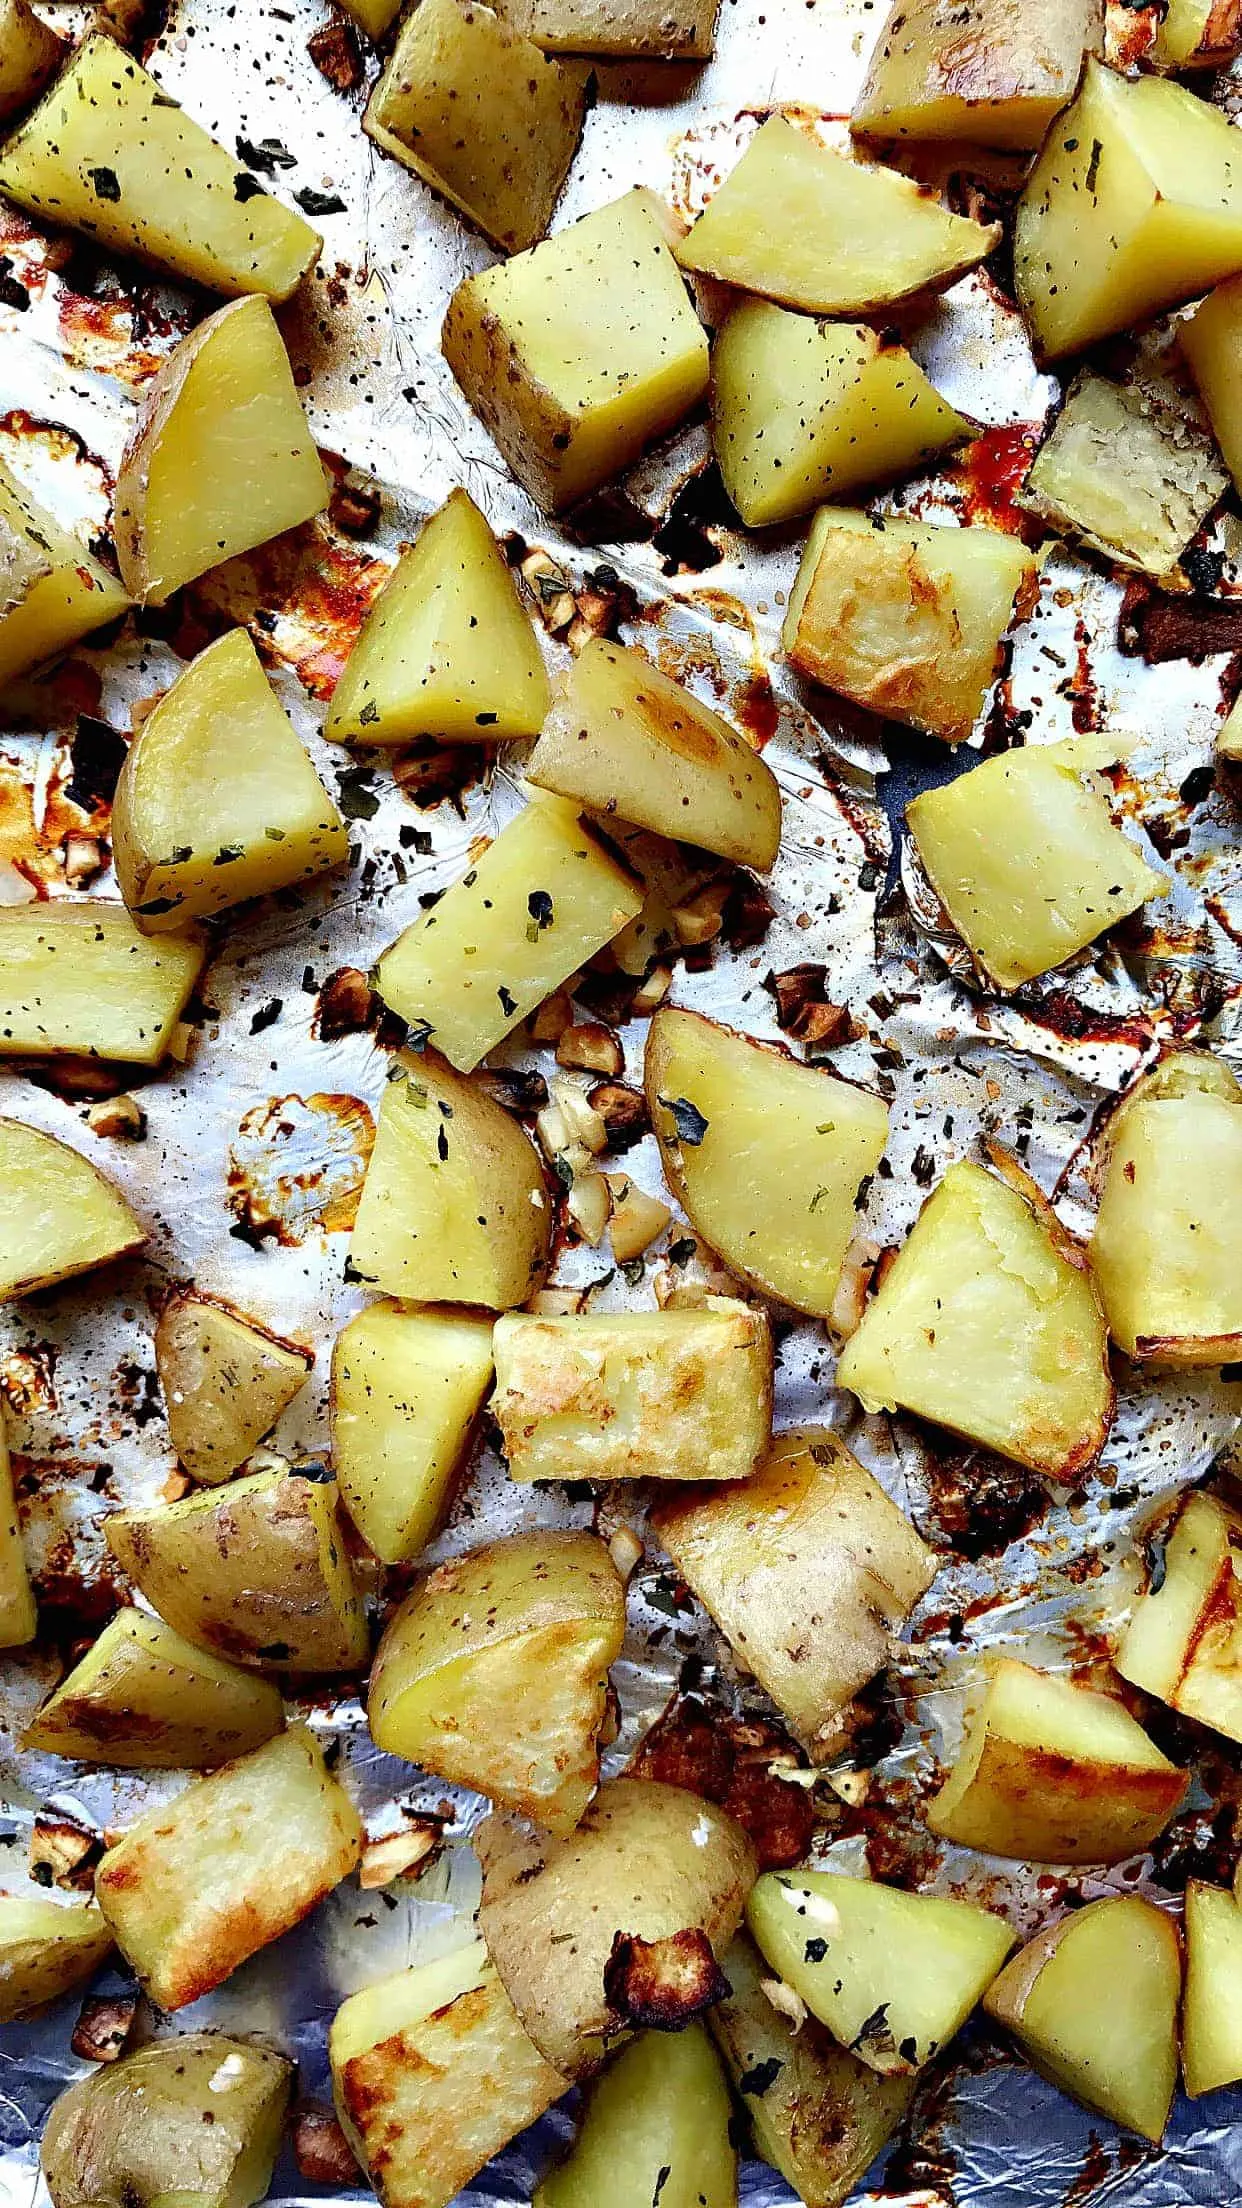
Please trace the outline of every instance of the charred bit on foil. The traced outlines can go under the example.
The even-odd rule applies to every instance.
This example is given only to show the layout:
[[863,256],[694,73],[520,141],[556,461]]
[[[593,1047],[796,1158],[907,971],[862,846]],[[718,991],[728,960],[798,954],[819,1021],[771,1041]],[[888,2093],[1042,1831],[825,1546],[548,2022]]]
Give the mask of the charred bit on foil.
[[618,1930],[604,1972],[604,1996],[623,2026],[677,2032],[729,1994],[730,1988],[705,1932],[696,1926],[652,1942]]

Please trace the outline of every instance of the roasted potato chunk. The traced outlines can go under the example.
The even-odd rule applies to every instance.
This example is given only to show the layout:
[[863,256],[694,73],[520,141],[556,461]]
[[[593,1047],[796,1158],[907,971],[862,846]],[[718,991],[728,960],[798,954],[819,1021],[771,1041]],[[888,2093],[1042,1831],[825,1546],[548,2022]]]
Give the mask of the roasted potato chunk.
[[1186,587],[1187,578],[1178,561],[1230,483],[1214,443],[1187,406],[1138,385],[1122,386],[1088,373],[1075,382],[1025,481],[1020,504],[1061,533],[1076,535],[1112,561],[1150,575],[1168,587]]
[[374,41],[379,41],[399,12],[400,0],[343,0],[345,11]]
[[413,1560],[434,1535],[447,1504],[493,1371],[491,1321],[449,1311],[410,1310],[395,1302],[382,1302],[363,1310],[337,1337],[332,1362],[332,1455],[344,1506],[372,1552],[387,1564]]
[[131,1769],[205,1769],[220,1765],[261,1745],[283,1729],[283,1703],[276,1687],[192,1645],[160,1619],[129,1607],[117,1612],[79,1663],[45,1703],[23,1737],[26,1746],[68,1758]]
[[696,1493],[656,1506],[652,1528],[733,1648],[741,1666],[754,1673],[812,1753],[839,1735],[841,1710],[888,1659],[890,1640],[934,1578],[938,1560],[873,1477],[830,1430],[806,1429],[782,1433],[754,1476],[704,1496]]
[[257,1473],[163,1506],[110,1513],[104,1527],[113,1554],[166,1622],[190,1641],[238,1664],[300,1675],[360,1669],[368,1652],[366,1622],[344,1544],[335,1484],[318,1464],[301,1471]]
[[1242,42],[1242,7],[1239,0],[1170,0],[1155,24],[1154,43],[1146,60],[1157,68],[1175,71],[1219,68],[1235,57]]
[[1007,1658],[996,1664],[982,1705],[975,1714],[952,1772],[925,1812],[930,1829],[948,1839],[983,1852],[1034,1861],[1079,1864],[1116,1862],[1146,1849],[1174,1815],[1186,1793],[1187,1777],[1158,1750],[1122,1703],[1113,1697]]
[[1153,1904],[1136,1896],[1092,1902],[1029,1942],[998,1977],[983,1999],[987,2013],[1012,2031],[1026,2057],[1041,2074],[1088,2107],[1158,2143],[1164,2131],[1176,2083],[1178,2006],[1181,1989],[1180,1943],[1175,1925]]
[[1152,1582],[1138,1602],[1119,1641],[1115,1662],[1121,1676],[1185,1715],[1239,1742],[1242,1734],[1242,1514],[1213,1493],[1192,1492],[1185,1499],[1163,1546],[1163,1578]]
[[63,59],[66,50],[60,38],[27,6],[27,0],[0,0],[0,121],[6,121],[32,103],[44,89]]
[[669,214],[651,192],[639,188],[571,224],[535,248],[462,281],[451,299],[442,332],[442,350],[458,382],[522,486],[546,511],[561,511],[630,465],[646,446],[675,426],[705,396],[708,380],[708,344],[667,245]]
[[128,609],[129,598],[117,579],[5,469],[0,466],[0,683],[52,659]]
[[0,192],[53,224],[82,231],[106,249],[135,256],[170,274],[231,296],[262,294],[279,301],[288,298],[319,256],[322,240],[303,218],[276,199],[168,96],[142,66],[104,33],[86,38],[33,113],[0,149]]
[[732,2107],[719,2060],[703,2025],[694,2024],[676,2035],[645,2033],[632,2042],[590,2088],[579,2133],[567,2159],[545,2176],[533,2194],[534,2208],[648,2208],[655,2198],[661,2208],[737,2208],[737,2157],[731,2134]]
[[1086,49],[1097,50],[1104,30],[1102,0],[1047,0],[1036,16],[1015,0],[896,0],[873,52],[866,80],[853,109],[851,128],[857,134],[879,138],[958,141],[1019,150],[1038,150],[1057,112],[1074,97]]
[[1242,278],[1219,285],[1178,327],[1178,338],[1235,486],[1242,484]]
[[214,1485],[228,1478],[249,1457],[305,1383],[312,1361],[306,1353],[292,1348],[231,1309],[192,1292],[176,1295],[164,1308],[155,1328],[155,1353],[173,1447],[182,1466],[198,1481]]
[[1185,1888],[1186,1973],[1181,2025],[1183,2078],[1186,2092],[1196,2097],[1242,2078],[1242,1908],[1235,1896],[1192,1878]]
[[195,932],[158,944],[147,939],[121,905],[97,899],[62,899],[0,908],[0,1054],[40,1056],[66,1052],[142,1065],[155,1065],[163,1057],[201,971],[207,951],[203,940]]
[[635,56],[686,60],[711,58],[720,0],[628,0],[523,0],[522,6],[509,10],[529,38],[546,51],[609,57]]
[[102,1858],[96,1876],[96,1897],[120,1948],[152,1999],[167,2010],[177,2010],[218,1986],[245,1960],[300,1921],[356,1867],[361,1851],[361,1823],[348,1795],[328,1771],[315,1737],[300,1724],[190,1786],[170,1804],[149,1810]]
[[0,1302],[16,1299],[141,1249],[147,1236],[121,1194],[90,1161],[53,1137],[17,1121],[0,1118]]
[[358,1274],[390,1294],[419,1302],[460,1302],[501,1310],[523,1301],[540,1283],[547,1257],[552,1214],[538,1157],[520,1125],[493,1099],[430,1052],[396,1056],[390,1070],[352,1241],[352,1262]]
[[54,2208],[157,2208],[157,2203],[177,2201],[200,2208],[248,2208],[265,2196],[279,2149],[294,2069],[282,2055],[247,2042],[204,2031],[158,2041],[78,2080],[54,2103],[40,2156]]
[[1006,1179],[965,1161],[950,1167],[931,1196],[839,1361],[837,1383],[857,1394],[869,1410],[905,1408],[1020,1463],[1064,1481],[1095,1461],[1109,1430],[1114,1404],[1103,1315],[1080,1254],[1034,1186],[1010,1165]]
[[114,1944],[111,1931],[96,1906],[73,1906],[39,1898],[0,1893],[0,2022],[8,2023],[64,1993],[93,1975],[110,1953]]
[[21,1528],[13,1482],[3,1413],[0,1409],[0,1649],[24,1646],[34,1638],[37,1627],[37,1612],[24,1553]]

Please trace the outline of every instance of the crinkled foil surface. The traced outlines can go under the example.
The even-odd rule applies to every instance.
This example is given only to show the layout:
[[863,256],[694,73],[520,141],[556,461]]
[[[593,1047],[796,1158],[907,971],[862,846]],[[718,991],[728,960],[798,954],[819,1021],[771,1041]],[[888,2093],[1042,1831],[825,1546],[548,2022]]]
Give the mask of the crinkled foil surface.
[[[936,1173],[992,1135],[1014,1149],[1077,1230],[1091,1219],[1094,1141],[1113,1098],[1168,1038],[1203,1036],[1242,1070],[1238,792],[1212,782],[1212,732],[1237,683],[1227,654],[1148,662],[1117,648],[1124,582],[1066,547],[1055,549],[978,741],[991,746],[1102,729],[1130,746],[1111,780],[1132,831],[1172,875],[1172,894],[1100,953],[1006,1001],[982,996],[893,837],[910,789],[965,764],[797,690],[775,649],[799,533],[743,541],[712,496],[702,424],[644,463],[579,533],[557,533],[513,485],[440,360],[437,329],[452,285],[491,257],[482,242],[361,135],[362,84],[340,89],[311,58],[348,77],[323,0],[174,0],[156,36],[119,0],[160,80],[283,195],[317,193],[326,250],[313,282],[281,318],[320,443],[350,486],[382,493],[373,527],[367,501],[207,580],[172,618],[148,621],[19,692],[0,738],[0,895],[65,894],[65,833],[107,833],[106,803],[92,801],[91,757],[226,619],[249,624],[290,714],[352,818],[353,864],[331,883],[231,915],[205,980],[191,1055],[140,1085],[150,1135],[135,1146],[93,1138],[82,1102],[6,1067],[0,1107],[70,1140],[117,1178],[152,1234],[146,1260],[0,1315],[0,1370],[36,1589],[63,1642],[86,1638],[117,1598],[103,1561],[102,1517],[120,1502],[158,1498],[174,1468],[153,1369],[152,1315],[169,1283],[191,1280],[317,1351],[317,1371],[274,1437],[289,1455],[323,1449],[329,1347],[360,1298],[346,1276],[347,1240],[387,1061],[373,1031],[323,1039],[319,992],[337,968],[364,969],[516,805],[514,754],[436,803],[434,779],[348,759],[320,741],[322,707],[389,555],[456,483],[464,483],[496,525],[553,554],[577,590],[606,562],[632,590],[621,631],[762,740],[785,794],[785,836],[763,941],[677,967],[673,997],[768,1037],[777,1033],[764,975],[813,959],[859,1032],[831,1061],[891,1096],[894,1134],[861,1223],[878,1244],[901,1239]],[[1142,1523],[1154,1496],[1200,1476],[1234,1438],[1242,1395],[1228,1374],[1149,1380],[1121,1368],[1119,1414],[1101,1465],[1077,1491],[1053,1490],[914,1427],[866,1418],[835,1392],[824,1332],[781,1317],[776,1423],[834,1422],[941,1551],[944,1563],[846,1760],[870,1770],[868,1799],[850,1809],[824,1788],[823,1858],[1004,1905],[1024,1932],[1064,1903],[1067,1881],[933,1845],[914,1811],[955,1739],[981,1657],[1002,1644],[1089,1678],[1136,1587]],[[1215,2208],[1242,2200],[1242,2097],[1179,2102],[1162,2152],[1088,2117],[980,2034],[966,2033],[861,2201],[929,2208]],[[142,382],[207,304],[112,268],[0,211],[0,452],[86,537],[100,530]],[[723,0],[717,58],[709,66],[605,64],[557,224],[642,181],[692,214],[768,109],[792,106],[837,142],[883,9],[874,0]],[[416,1813],[450,1811],[444,1851],[422,1878],[372,1893],[347,1883],[312,1920],[176,2021],[266,2032],[300,2059],[302,2092],[326,2100],[325,2028],[337,2001],[379,1974],[460,1940],[478,1891],[467,1833],[481,1806],[373,1750],[355,1701],[308,1706],[376,1836]],[[983,271],[907,321],[907,340],[952,401],[990,426],[970,460],[889,503],[1017,525],[1007,495],[1058,387],[1036,371],[999,271]],[[38,1652],[5,1661],[0,1699],[0,1881],[22,1890],[36,1814],[117,1826],[178,1779],[119,1775],[19,1753],[16,1737],[59,1669]],[[631,1584],[631,1637],[616,1676],[624,1717],[612,1768],[687,1676],[749,1710],[762,1703],[650,1546]],[[48,2103],[76,2071],[73,1999],[0,2035],[0,2195],[24,2208],[38,2197],[37,2142]],[[1209,1760],[1161,1855],[1073,1882],[1085,1896],[1137,1886],[1174,1909],[1188,1868],[1227,1874],[1237,1753],[1178,1735],[1174,1750]],[[591,1524],[590,1501],[516,1490],[484,1449],[434,1556],[526,1522]],[[606,1254],[562,1241],[556,1276],[600,1309],[650,1301],[666,1256],[657,1244],[638,1283],[613,1274]],[[561,2110],[492,2166],[465,2202],[526,2201],[568,2118]],[[750,2162],[742,2186],[748,2208],[774,2208],[792,2198],[774,2171]],[[1231,598],[1236,525],[1225,519],[1208,540],[1216,590]],[[1143,37],[1143,13],[1121,9],[1109,30],[1116,54]],[[274,2198],[325,2197],[282,2162]],[[626,1161],[653,1190],[659,1171],[650,1137]],[[623,1028],[629,1079],[641,1076],[643,1025]],[[600,1503],[603,1530],[640,1510],[629,1494]],[[90,10],[49,1],[48,18],[76,30]],[[969,155],[940,164],[959,193]]]

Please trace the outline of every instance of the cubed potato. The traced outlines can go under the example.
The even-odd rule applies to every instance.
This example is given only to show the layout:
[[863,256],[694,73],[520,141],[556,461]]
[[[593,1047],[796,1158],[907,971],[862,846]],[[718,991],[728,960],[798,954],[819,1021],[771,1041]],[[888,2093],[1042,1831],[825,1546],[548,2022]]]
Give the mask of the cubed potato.
[[1151,575],[1167,587],[1187,587],[1179,558],[1230,484],[1213,441],[1186,406],[1137,385],[1123,386],[1087,373],[1075,382],[1027,477],[1019,503],[1062,534],[1076,535],[1116,564]]
[[412,1310],[388,1300],[366,1308],[337,1336],[332,1361],[332,1416],[333,1460],[345,1509],[372,1552],[388,1565],[414,1560],[434,1534],[445,1512],[493,1371],[491,1321],[451,1311]]
[[1138,1895],[1092,1902],[1029,1942],[998,1977],[983,2000],[986,2012],[1013,2032],[1024,2055],[1042,2075],[1090,2108],[1158,2143],[1168,2117],[1177,2078],[1177,2024],[1182,1972],[1179,1936],[1170,1918]]
[[0,121],[6,121],[34,102],[59,67],[66,50],[60,38],[27,6],[27,0],[0,0]]
[[9,2023],[82,1983],[102,1965],[114,1945],[111,1931],[97,1907],[62,1904],[47,1899],[0,1893],[0,2022]]
[[666,1178],[697,1232],[747,1281],[797,1309],[825,1317],[831,1308],[848,1244],[857,1229],[856,1203],[862,1183],[877,1166],[888,1136],[888,1109],[878,1096],[687,1010],[662,1006],[651,1025],[646,1052],[646,1091]]
[[731,2137],[732,2106],[718,2056],[703,2025],[696,2024],[677,2034],[646,2032],[634,2040],[589,2090],[580,2128],[568,2158],[544,2177],[533,2193],[534,2208],[648,2208],[655,2199],[661,2208],[737,2208],[737,2154]]
[[476,0],[424,0],[404,18],[395,46],[367,106],[362,126],[377,146],[420,176],[504,252],[523,251],[543,236],[578,145],[582,128],[587,82],[585,75],[547,56],[508,21]]
[[586,827],[575,805],[539,796],[510,820],[465,874],[382,954],[376,970],[377,987],[387,1006],[435,1044],[458,1071],[466,1073],[641,911],[642,889]]
[[1242,1091],[1224,1064],[1200,1053],[1176,1053],[1137,1085],[1112,1119],[1101,1203],[1091,1247],[1092,1268],[1114,1340],[1130,1356],[1176,1366],[1221,1365],[1242,1355]]
[[838,1363],[837,1384],[853,1391],[869,1410],[904,1408],[1054,1479],[1070,1480],[1097,1459],[1111,1424],[1114,1402],[1103,1314],[1078,1249],[1025,1175],[1003,1178],[965,1161],[951,1167],[930,1197]]
[[1001,662],[1001,644],[1012,620],[1024,618],[1036,597],[1039,559],[1015,537],[987,528],[942,526],[874,517],[858,510],[825,507],[815,518],[789,602],[782,632],[784,652],[799,672],[877,713],[955,743],[970,735]]
[[600,637],[589,640],[562,680],[528,768],[530,780],[605,817],[620,813],[633,824],[766,872],[775,861],[780,842],[781,800],[775,776],[749,743],[729,723],[652,665],[644,654]]
[[207,946],[194,931],[157,943],[142,934],[122,904],[91,898],[60,898],[50,901],[0,907],[0,1055],[38,1056],[69,1053],[140,1065],[156,1065],[165,1054],[204,964]]
[[1103,786],[1084,777],[1107,762],[1108,743],[1081,738],[1062,744],[1034,744],[987,759],[951,782],[920,793],[907,808],[906,819],[920,861],[954,928],[967,944],[986,979],[998,989],[1013,989],[1082,951],[1102,933],[1152,897],[1167,895],[1168,884],[1113,822]]
[[675,251],[683,267],[812,313],[848,316],[880,309],[922,291],[944,288],[979,263],[1000,240],[1000,227],[950,213],[933,194],[892,169],[850,161],[777,113],[762,124],[738,162]]
[[161,1620],[131,1607],[117,1611],[83,1658],[42,1707],[23,1737],[25,1746],[72,1759],[129,1769],[207,1769],[250,1751],[280,1732],[284,1722],[283,1703],[276,1687],[192,1645]]
[[107,250],[133,255],[167,273],[231,296],[261,294],[280,300],[290,296],[318,257],[323,242],[302,216],[285,206],[181,108],[143,67],[104,32],[86,38],[35,110],[0,149],[0,192],[39,217],[83,232]]
[[1152,1581],[1140,1599],[1120,1640],[1115,1660],[1121,1676],[1190,1718],[1242,1743],[1242,1514],[1215,1494],[1194,1491],[1187,1496],[1163,1546],[1163,1577]]
[[256,1473],[167,1505],[112,1512],[104,1527],[111,1550],[164,1620],[191,1642],[238,1664],[298,1675],[361,1669],[368,1649],[366,1622],[343,1539],[336,1488],[321,1466],[309,1464],[304,1471]]
[[155,1328],[155,1353],[173,1447],[182,1466],[198,1481],[213,1485],[227,1479],[249,1456],[304,1385],[313,1360],[305,1352],[292,1348],[230,1308],[189,1291],[166,1303]]
[[443,327],[442,348],[452,372],[522,486],[546,511],[559,512],[628,467],[648,445],[678,424],[707,393],[708,343],[667,243],[670,215],[652,193],[640,188],[589,214],[520,256],[464,280],[453,294]]
[[351,1800],[327,1768],[318,1742],[305,1726],[297,1725],[189,1787],[170,1804],[156,1806],[135,1823],[99,1862],[95,1894],[118,1945],[151,1998],[166,2010],[177,2010],[218,1986],[245,1960],[299,1922],[356,1867],[361,1853],[361,1823]]
[[13,1120],[0,1118],[0,1301],[14,1300],[142,1249],[147,1236],[122,1195],[89,1160],[47,1133]]
[[319,513],[328,503],[328,485],[269,302],[250,296],[218,309],[184,337],[153,378],[117,478],[113,522],[122,577],[135,600],[162,606],[180,587]]
[[937,1558],[873,1477],[830,1430],[799,1429],[780,1434],[755,1476],[705,1496],[692,1493],[656,1507],[652,1529],[728,1640],[740,1664],[755,1675],[813,1754],[840,1733],[840,1712],[888,1659],[891,1640],[936,1574]]
[[763,1874],[751,1892],[746,1911],[749,1928],[766,1961],[845,2048],[882,2075],[919,2069],[952,2040],[1002,1966],[1016,1939],[1006,1920],[972,1904],[921,1892],[907,1892],[864,1878],[800,1871]]
[[[499,1818],[488,1819],[475,1836],[485,1869],[479,1928],[523,2025],[541,2052],[566,2079],[586,2076],[599,2067],[614,2036],[636,2020],[605,1991],[605,1971],[622,1939],[676,1953],[680,1934],[702,1935],[718,1960],[731,1942],[756,1871],[753,1847],[740,1826],[721,1809],[680,1788],[625,1778],[606,1781],[573,1835],[534,1844]],[[690,2022],[704,2002],[697,1996],[677,2022]]]
[[325,724],[327,737],[357,745],[399,745],[425,735],[442,742],[490,742],[537,735],[546,713],[550,688],[534,626],[487,520],[465,491],[458,488],[423,525],[415,544],[404,552],[371,609],[333,693]]
[[743,299],[733,308],[715,340],[712,357],[713,443],[727,493],[747,528],[789,520],[827,499],[914,471],[937,454],[975,435],[975,427],[944,400],[906,349],[892,337],[858,324],[821,322],[758,299]]
[[947,1839],[982,1852],[1033,1861],[1080,1864],[1112,1863],[1143,1852],[1168,1823],[1186,1795],[1188,1778],[1158,1750],[1122,1702],[1109,1695],[1005,1657],[996,1664],[981,1707],[974,1714],[952,1772],[925,1812],[929,1829]]
[[0,684],[56,656],[128,610],[129,599],[121,584],[72,533],[62,527],[7,470],[0,466]]
[[496,1387],[492,1405],[513,1480],[654,1478],[690,1480],[742,1479],[752,1472],[771,1440],[772,1349],[769,1322],[760,1308],[713,1296],[697,1309],[553,1317],[513,1313],[497,1322],[494,1339]]
[[1234,1896],[1193,1878],[1185,1888],[1186,1973],[1182,2017],[1182,2072],[1186,2092],[1195,2097],[1242,2079],[1242,1909]]
[[13,1482],[3,1413],[0,1409],[0,1649],[25,1646],[34,1638],[37,1628],[37,1611],[25,1558],[21,1528]]
[[532,41],[546,51],[619,58],[628,56],[690,60],[709,59],[713,53],[719,0],[523,0],[505,10]]
[[159,2202],[197,2208],[248,2208],[266,2195],[281,2141],[294,2076],[292,2064],[278,2053],[252,2043],[205,2031],[157,2041],[81,2078],[59,2097],[49,2116],[40,2156],[54,2208],[158,2208]]
[[1055,121],[1017,207],[1014,266],[1018,295],[1042,358],[1059,358],[1197,295],[1242,268],[1242,179],[1234,130],[1223,114],[1181,86],[1150,76],[1128,79],[1089,57],[1078,97]]
[[480,1940],[466,1947],[394,1975],[350,1997],[337,2012],[331,2028],[329,2047],[338,2115],[385,2208],[446,2208],[487,2162],[563,2094],[567,2083],[540,2055],[524,2031]]
[[367,1706],[368,1722],[375,1745],[444,1778],[470,1787],[561,1835],[575,1829],[599,1778],[598,1734],[605,1712],[608,1669],[620,1652],[625,1630],[625,1588],[605,1545],[590,1533],[542,1529],[510,1536],[439,1566],[402,1605],[385,1631],[373,1667]]
[[1242,41],[1242,0],[1170,0],[1156,21],[1154,43],[1146,59],[1149,66],[1172,71],[1220,68],[1236,56]]
[[519,1123],[501,1105],[430,1052],[404,1053],[393,1059],[352,1240],[352,1263],[357,1274],[387,1293],[416,1302],[473,1303],[500,1310],[524,1301],[540,1283],[547,1259],[552,1214],[538,1155]]
[[1178,327],[1179,341],[1235,486],[1242,484],[1242,277],[1220,285]]
[[1015,0],[896,0],[872,53],[868,73],[853,110],[850,127],[856,134],[878,138],[963,141],[1024,151],[1039,149],[1056,114],[1073,98],[1081,73],[1084,50],[1098,50],[1103,32],[1103,0],[1045,0],[1037,15]]

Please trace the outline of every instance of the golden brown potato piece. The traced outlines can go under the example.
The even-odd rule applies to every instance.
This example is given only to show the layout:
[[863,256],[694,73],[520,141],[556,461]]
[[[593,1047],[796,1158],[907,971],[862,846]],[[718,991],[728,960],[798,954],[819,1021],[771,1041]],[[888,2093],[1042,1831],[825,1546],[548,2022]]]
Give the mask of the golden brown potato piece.
[[1196,2097],[1242,2078],[1242,1907],[1235,1896],[1192,1878],[1185,1888],[1186,1973],[1181,2025],[1183,2077],[1186,2093]]
[[1103,0],[1045,0],[1037,15],[1017,0],[896,0],[872,54],[867,77],[853,109],[851,128],[857,135],[912,140],[956,140],[1020,150],[1038,150],[1056,113],[1071,100],[1077,88],[1085,50],[1098,50],[1103,33]]
[[534,43],[546,51],[609,57],[634,56],[688,60],[711,58],[720,0],[651,0],[522,0],[507,11]]
[[1238,1574],[1242,1552],[1242,1514],[1214,1493],[1189,1493],[1163,1543],[1163,1576],[1141,1596],[1119,1641],[1115,1662],[1120,1675],[1180,1712],[1235,1741],[1242,1741],[1242,1583]]
[[207,946],[196,932],[155,944],[142,933],[122,905],[101,899],[65,897],[46,902],[0,907],[0,1053],[37,1056],[67,1053],[151,1066],[164,1056],[204,964]]
[[1027,477],[1019,503],[1061,534],[1075,535],[1116,563],[1150,575],[1169,588],[1187,587],[1187,576],[1178,561],[1230,483],[1212,440],[1188,405],[1167,394],[1086,374],[1076,380]]
[[1219,285],[1178,327],[1178,339],[1235,485],[1242,483],[1242,278]]
[[120,1193],[89,1160],[51,1136],[14,1120],[0,1119],[0,1302],[15,1299],[140,1250],[147,1236]]
[[65,56],[66,46],[27,4],[27,0],[0,0],[0,120],[5,122],[32,103],[44,89]]
[[122,1768],[206,1769],[260,1746],[284,1727],[283,1703],[276,1687],[192,1645],[158,1618],[132,1607],[118,1611],[71,1673],[44,1704],[24,1735],[24,1745],[60,1756]]
[[21,1528],[13,1482],[3,1412],[0,1408],[0,1649],[24,1646],[34,1638],[37,1628],[37,1612],[24,1553]]
[[1156,22],[1154,44],[1145,58],[1150,66],[1172,71],[1220,68],[1236,56],[1242,41],[1242,5],[1239,0],[1170,0]]
[[62,527],[7,470],[0,466],[0,683],[51,659],[126,611],[130,601],[123,587],[71,532]]
[[533,2194],[533,2208],[644,2208],[655,2197],[661,2208],[737,2208],[737,2154],[732,2135],[732,2108],[720,2061],[702,2024],[671,2034],[646,2032],[632,2042],[588,2091],[580,2128],[568,2157],[544,2177]]
[[63,2093],[50,2112],[40,2157],[54,2208],[152,2208],[178,2200],[186,2208],[247,2208],[265,2196],[280,2146],[294,2073],[292,2063],[272,2050],[213,2032],[181,2035],[144,2046],[117,2063],[87,2074]]
[[214,1485],[228,1478],[245,1461],[304,1385],[313,1360],[233,1311],[189,1291],[173,1298],[163,1309],[154,1332],[156,1363],[165,1401],[172,1444],[183,1467],[198,1481]]
[[414,1310],[388,1300],[364,1309],[337,1337],[332,1360],[332,1455],[344,1507],[373,1554],[390,1564],[414,1560],[434,1534],[446,1507],[493,1372],[491,1320],[449,1310]]
[[0,2022],[7,2023],[43,2005],[91,1977],[108,1956],[114,1944],[111,1931],[96,1906],[71,1906],[44,1899],[0,1893]]
[[327,1769],[315,1737],[300,1724],[190,1786],[170,1804],[149,1810],[102,1858],[96,1876],[96,1897],[122,1951],[153,2000],[173,2011],[214,1989],[251,1955],[299,1922],[356,1867],[361,1851],[361,1822],[347,1794]]

